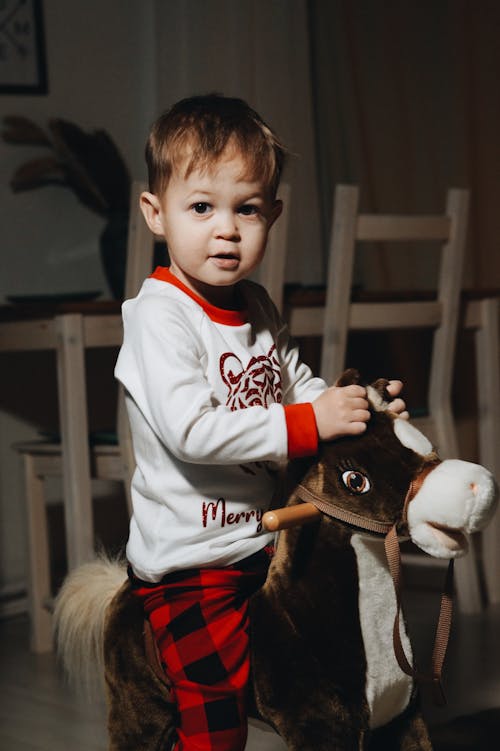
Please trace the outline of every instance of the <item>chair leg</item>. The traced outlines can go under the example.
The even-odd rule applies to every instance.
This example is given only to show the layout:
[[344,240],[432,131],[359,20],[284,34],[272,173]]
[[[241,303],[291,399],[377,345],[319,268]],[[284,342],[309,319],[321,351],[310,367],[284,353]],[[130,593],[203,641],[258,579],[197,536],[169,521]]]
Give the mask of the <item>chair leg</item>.
[[480,613],[484,606],[480,584],[478,558],[477,550],[474,546],[474,541],[471,541],[471,546],[468,554],[464,557],[457,560],[455,567],[455,577],[458,606],[460,612],[467,614]]
[[[455,579],[458,607],[460,612],[468,614],[481,612],[484,606],[481,590],[478,551],[472,540],[468,555],[456,561],[455,572]],[[437,432],[437,443],[442,458],[454,458],[459,456],[459,448],[450,404],[434,406],[435,421]]]
[[29,571],[28,582],[30,626],[30,642],[31,650],[36,653],[50,652],[53,648],[52,631],[52,618],[48,608],[51,596],[50,560],[48,538],[48,528],[45,503],[43,479],[37,474],[35,465],[36,457],[24,453],[24,464],[27,506],[27,516],[29,551]]

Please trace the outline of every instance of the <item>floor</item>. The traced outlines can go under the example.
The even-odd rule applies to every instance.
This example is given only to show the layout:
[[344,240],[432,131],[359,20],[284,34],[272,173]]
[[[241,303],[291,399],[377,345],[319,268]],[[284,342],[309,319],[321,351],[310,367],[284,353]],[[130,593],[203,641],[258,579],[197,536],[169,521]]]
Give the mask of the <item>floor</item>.
[[[28,651],[28,623],[24,616],[0,622],[0,749],[6,751],[106,751],[104,708],[78,700],[65,684],[52,654],[34,655]],[[436,751],[477,751],[498,748],[500,731],[500,605],[494,605],[480,615],[466,616],[456,614],[445,670],[445,683],[448,705],[443,709],[434,708],[428,696],[424,697],[425,715],[433,729]],[[437,592],[411,592],[407,609],[409,624],[416,652],[424,668],[432,640]],[[261,725],[252,725],[246,751],[284,751],[284,745],[278,737]],[[460,715],[467,718],[451,724],[450,720]]]

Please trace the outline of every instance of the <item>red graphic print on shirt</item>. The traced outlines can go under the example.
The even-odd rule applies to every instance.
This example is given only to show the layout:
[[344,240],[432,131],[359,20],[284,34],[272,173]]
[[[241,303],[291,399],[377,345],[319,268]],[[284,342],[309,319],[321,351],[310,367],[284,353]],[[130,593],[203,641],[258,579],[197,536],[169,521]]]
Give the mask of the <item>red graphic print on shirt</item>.
[[229,391],[226,403],[232,411],[258,405],[266,407],[273,403],[280,403],[282,399],[282,385],[280,367],[274,344],[267,354],[251,358],[246,367],[236,355],[228,352],[222,355],[220,359],[220,370],[222,378]]
[[256,531],[259,534],[262,530],[262,518],[265,510],[258,508],[236,513],[227,513],[226,508],[226,502],[224,498],[220,498],[216,501],[204,501],[202,508],[202,519],[203,527],[206,528],[211,522],[216,526],[224,527],[230,525],[245,523],[247,524],[257,522]]

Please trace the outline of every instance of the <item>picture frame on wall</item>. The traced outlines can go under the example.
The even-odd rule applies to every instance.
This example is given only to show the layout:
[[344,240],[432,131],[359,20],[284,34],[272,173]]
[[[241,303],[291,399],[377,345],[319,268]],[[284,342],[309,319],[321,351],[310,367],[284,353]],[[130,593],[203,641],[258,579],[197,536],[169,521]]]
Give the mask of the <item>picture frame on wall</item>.
[[47,93],[48,89],[45,48],[45,38],[43,18],[42,0],[0,0],[0,94],[42,95]]

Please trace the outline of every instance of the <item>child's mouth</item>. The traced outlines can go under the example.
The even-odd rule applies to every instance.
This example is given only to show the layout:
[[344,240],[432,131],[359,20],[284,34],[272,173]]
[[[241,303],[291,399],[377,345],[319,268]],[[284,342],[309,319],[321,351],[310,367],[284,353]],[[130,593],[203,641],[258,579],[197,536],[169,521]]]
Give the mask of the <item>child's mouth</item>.
[[218,268],[231,270],[236,268],[239,264],[239,257],[235,255],[229,254],[219,254],[211,257],[211,259],[215,264]]

